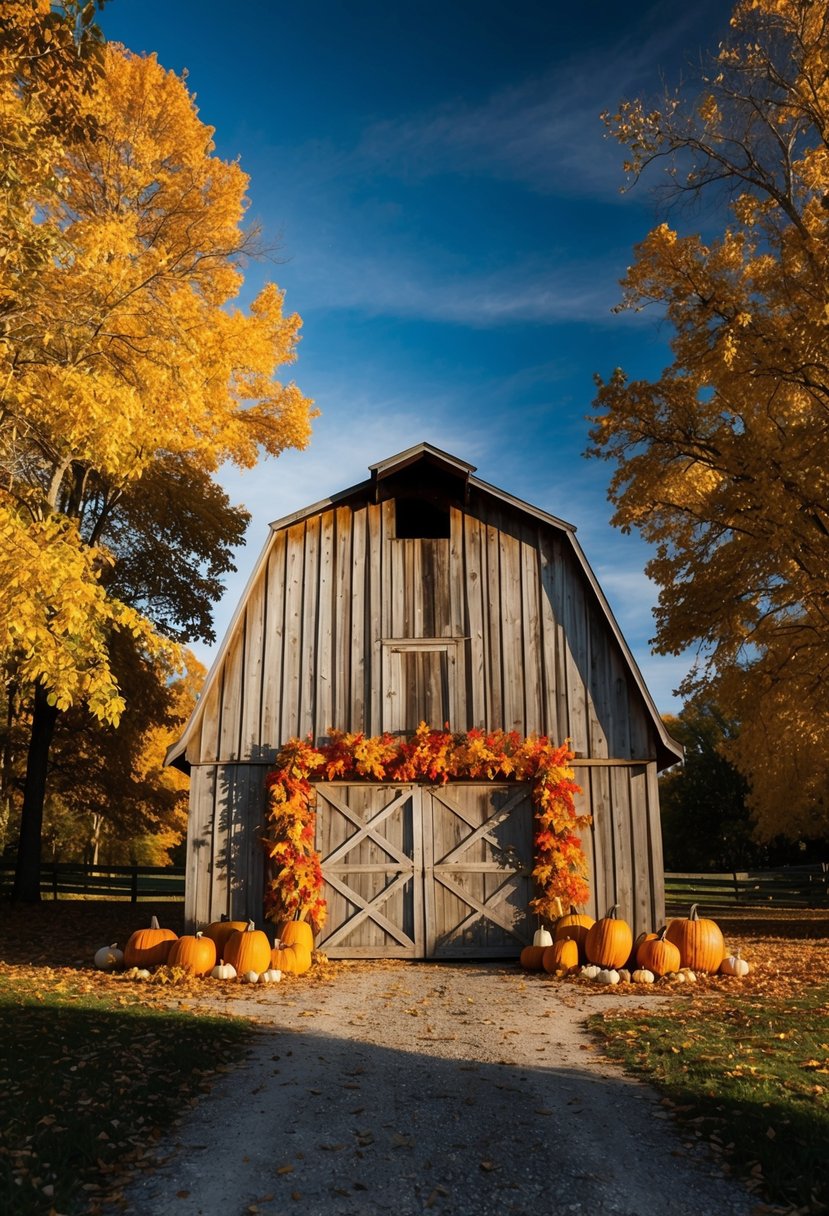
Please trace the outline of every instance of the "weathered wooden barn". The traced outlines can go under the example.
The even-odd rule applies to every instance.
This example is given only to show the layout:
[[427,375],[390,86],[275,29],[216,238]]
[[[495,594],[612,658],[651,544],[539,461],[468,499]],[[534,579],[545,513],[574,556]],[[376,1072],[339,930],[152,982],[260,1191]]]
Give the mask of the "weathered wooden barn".
[[[580,808],[594,817],[585,841],[594,916],[615,902],[637,932],[661,922],[664,906],[657,773],[682,753],[667,733],[594,575],[576,540],[574,527],[474,477],[474,466],[424,443],[371,466],[368,480],[274,523],[185,732],[167,759],[191,771],[186,916],[191,925],[225,914],[262,920],[264,778],[282,742],[295,735],[323,741],[330,730],[412,732],[423,719],[435,727],[503,729],[571,741],[582,796]],[[329,918],[317,944],[333,957],[482,957],[515,953],[531,936],[532,805],[527,785],[464,781],[437,787],[319,782],[317,845],[322,854]]]

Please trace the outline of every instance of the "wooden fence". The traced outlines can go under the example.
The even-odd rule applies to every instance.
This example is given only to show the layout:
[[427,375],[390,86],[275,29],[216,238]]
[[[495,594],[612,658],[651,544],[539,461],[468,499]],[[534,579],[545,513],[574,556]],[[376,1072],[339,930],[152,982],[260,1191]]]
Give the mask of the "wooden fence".
[[[162,900],[184,900],[184,867],[94,866],[77,863],[42,863],[40,873],[41,898],[79,898],[138,901],[143,899]],[[15,866],[13,862],[0,862],[0,894],[8,894],[12,890]]]
[[726,873],[665,873],[666,911],[668,916],[686,914],[691,903],[698,903],[701,910],[720,911],[741,907],[750,908],[779,908],[788,909],[829,907],[829,863],[793,866],[773,870],[737,871]]

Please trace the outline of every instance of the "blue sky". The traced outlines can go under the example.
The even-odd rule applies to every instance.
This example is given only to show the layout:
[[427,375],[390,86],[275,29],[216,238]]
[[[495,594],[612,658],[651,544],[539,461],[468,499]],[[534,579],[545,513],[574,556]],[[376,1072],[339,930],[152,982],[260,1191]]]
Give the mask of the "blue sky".
[[[235,6],[210,0],[110,0],[100,20],[107,35],[187,76],[203,120],[215,128],[217,152],[239,160],[251,178],[249,217],[259,223],[276,259],[250,268],[246,296],[272,278],[286,291],[286,308],[304,319],[299,359],[289,373],[322,410],[309,448],[222,478],[232,497],[253,512],[248,539],[215,617],[220,638],[267,533],[268,522],[362,479],[369,464],[425,440],[477,465],[478,476],[573,523],[661,711],[677,711],[672,693],[689,666],[688,659],[651,656],[653,588],[642,573],[649,549],[609,527],[608,465],[583,459],[596,372],[605,377],[618,365],[634,376],[656,375],[670,354],[657,316],[612,313],[633,247],[656,221],[646,188],[623,195],[622,148],[605,138],[599,115],[626,97],[657,94],[663,77],[673,82],[727,30],[728,4],[703,0],[692,6],[664,3],[562,5],[555,1],[429,0],[307,0],[291,6],[254,0]],[[212,648],[200,646],[197,655],[209,663]]]

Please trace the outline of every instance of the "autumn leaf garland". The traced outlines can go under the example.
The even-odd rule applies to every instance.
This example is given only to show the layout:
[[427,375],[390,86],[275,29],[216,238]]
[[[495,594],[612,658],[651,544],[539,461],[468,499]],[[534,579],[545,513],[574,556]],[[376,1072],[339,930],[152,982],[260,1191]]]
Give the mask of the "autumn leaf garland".
[[275,872],[265,891],[266,916],[273,922],[299,915],[320,931],[326,915],[320,854],[315,850],[315,794],[312,780],[364,780],[444,784],[451,780],[499,780],[532,781],[535,808],[534,867],[532,874],[538,893],[529,906],[537,915],[551,919],[560,914],[560,904],[584,905],[588,897],[586,860],[576,831],[590,825],[590,816],[576,814],[574,796],[581,791],[573,779],[572,754],[566,744],[555,746],[545,736],[520,737],[516,732],[472,730],[458,733],[435,731],[423,722],[409,739],[385,734],[378,736],[332,731],[329,743],[318,747],[294,737],[283,746],[266,781],[269,793],[267,834],[264,842]]

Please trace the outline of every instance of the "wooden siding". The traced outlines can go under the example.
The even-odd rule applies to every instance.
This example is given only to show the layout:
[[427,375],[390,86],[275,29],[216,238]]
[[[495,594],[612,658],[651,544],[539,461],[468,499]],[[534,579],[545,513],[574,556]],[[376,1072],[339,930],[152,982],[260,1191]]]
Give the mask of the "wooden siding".
[[[425,706],[448,707],[451,728],[499,728],[569,740],[577,756],[649,761],[657,753],[654,729],[630,668],[564,534],[501,506],[478,506],[477,512],[452,508],[450,539],[401,540],[394,537],[394,501],[332,508],[275,532],[268,555],[210,689],[186,758],[192,765],[267,760],[292,735],[324,738],[332,727],[355,731],[414,730]],[[418,640],[427,651],[430,639],[449,659],[414,658],[389,664],[388,654]],[[409,694],[388,684],[411,672],[422,691]],[[390,713],[389,694],[401,698]]]

